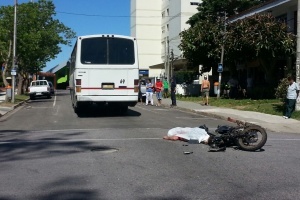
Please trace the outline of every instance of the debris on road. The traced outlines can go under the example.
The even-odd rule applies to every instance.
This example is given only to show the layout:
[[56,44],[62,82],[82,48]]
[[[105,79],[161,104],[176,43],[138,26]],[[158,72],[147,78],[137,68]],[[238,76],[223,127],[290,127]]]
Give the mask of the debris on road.
[[193,154],[193,152],[187,151],[182,152],[186,155]]

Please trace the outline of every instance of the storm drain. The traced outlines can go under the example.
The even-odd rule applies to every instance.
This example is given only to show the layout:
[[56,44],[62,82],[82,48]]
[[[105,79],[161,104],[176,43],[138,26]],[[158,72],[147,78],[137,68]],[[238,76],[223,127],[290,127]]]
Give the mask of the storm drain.
[[96,152],[107,153],[113,153],[118,151],[120,150],[116,148],[104,147],[95,147],[91,149],[92,152]]

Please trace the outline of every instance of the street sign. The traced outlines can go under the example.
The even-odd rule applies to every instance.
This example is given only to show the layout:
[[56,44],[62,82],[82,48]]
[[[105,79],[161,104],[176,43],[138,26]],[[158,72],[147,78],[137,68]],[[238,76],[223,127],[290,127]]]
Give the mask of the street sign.
[[219,62],[217,72],[220,73],[224,72],[223,71],[223,65],[224,64],[220,63]]
[[16,69],[14,68],[12,69],[11,70],[11,75],[14,76],[16,75]]

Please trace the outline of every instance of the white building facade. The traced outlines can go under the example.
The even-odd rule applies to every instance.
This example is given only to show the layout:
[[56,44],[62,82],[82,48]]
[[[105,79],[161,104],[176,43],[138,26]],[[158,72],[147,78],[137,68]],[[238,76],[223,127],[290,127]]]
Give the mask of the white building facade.
[[142,73],[147,73],[150,67],[149,77],[160,77],[171,76],[167,72],[171,70],[165,71],[171,52],[173,52],[174,58],[178,59],[182,58],[181,54],[182,54],[178,47],[180,43],[180,38],[179,33],[190,27],[186,23],[191,16],[197,13],[197,8],[201,1],[202,0],[131,0],[131,36],[136,37],[138,42],[140,68]]

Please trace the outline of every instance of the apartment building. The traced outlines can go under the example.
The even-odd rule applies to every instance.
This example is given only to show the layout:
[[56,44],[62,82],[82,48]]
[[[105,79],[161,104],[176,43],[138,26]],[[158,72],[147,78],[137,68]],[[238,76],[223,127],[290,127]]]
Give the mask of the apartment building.
[[190,28],[186,23],[191,16],[197,12],[197,8],[201,1],[202,0],[131,0],[131,36],[136,37],[138,42],[140,70],[140,74],[152,77],[159,77],[170,76],[169,71],[167,68],[167,61],[170,56],[171,52],[173,52],[173,54],[179,64],[185,63],[179,60],[183,60],[181,52],[178,47],[180,43],[180,39],[179,35],[181,31]]

